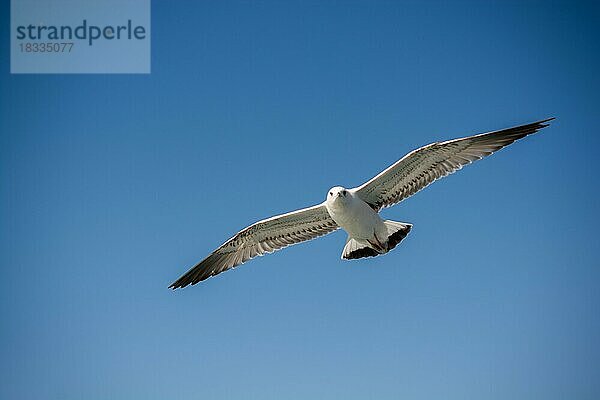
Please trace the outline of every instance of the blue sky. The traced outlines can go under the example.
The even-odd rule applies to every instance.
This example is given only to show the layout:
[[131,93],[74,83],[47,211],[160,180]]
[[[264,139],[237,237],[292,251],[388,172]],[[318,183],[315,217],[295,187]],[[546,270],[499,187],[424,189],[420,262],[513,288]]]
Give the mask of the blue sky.
[[[0,349],[0,397],[14,399],[153,399],[176,398],[229,399],[390,399],[394,398],[591,399],[600,396],[600,350],[597,153],[600,55],[599,4],[568,2],[347,2],[222,3],[153,1],[151,75],[9,75],[8,1],[2,4],[0,80]],[[551,127],[439,182],[383,214],[386,218],[414,223],[414,229],[402,245],[384,257],[348,262],[339,259],[346,235],[341,232],[258,259],[197,286],[173,292],[166,286],[242,227],[264,217],[321,202],[332,185],[356,186],[416,147],[433,142],[551,117],[558,117]]]

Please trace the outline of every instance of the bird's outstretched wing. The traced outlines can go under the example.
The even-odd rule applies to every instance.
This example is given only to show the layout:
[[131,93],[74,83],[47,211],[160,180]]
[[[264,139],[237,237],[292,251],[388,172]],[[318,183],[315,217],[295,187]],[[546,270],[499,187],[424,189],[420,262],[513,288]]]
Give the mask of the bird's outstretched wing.
[[243,263],[257,256],[261,256],[294,244],[300,243],[327,234],[336,230],[338,226],[330,216],[323,202],[318,205],[269,218],[258,222],[246,228],[239,232],[169,286],[173,289],[180,288],[197,283]]
[[376,210],[396,204],[424,188],[436,180],[454,172],[460,169],[465,165],[489,155],[521,138],[534,133],[549,125],[545,124],[555,118],[551,118],[529,124],[501,130],[448,141],[433,143],[422,147],[411,152],[382,172],[364,184],[354,189],[358,196]]

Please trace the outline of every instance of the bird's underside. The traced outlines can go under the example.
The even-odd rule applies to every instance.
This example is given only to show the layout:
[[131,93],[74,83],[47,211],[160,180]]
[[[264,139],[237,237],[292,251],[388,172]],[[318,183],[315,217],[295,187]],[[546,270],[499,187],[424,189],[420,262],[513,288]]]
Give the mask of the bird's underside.
[[551,118],[545,120],[502,130],[426,145],[409,153],[401,159],[361,186],[350,189],[335,187],[329,191],[326,201],[314,206],[265,219],[243,229],[169,286],[174,289],[192,285],[237,266],[255,257],[270,253],[288,246],[313,239],[342,228],[349,234],[341,258],[350,259],[375,256],[386,253],[395,247],[410,231],[412,225],[406,223],[382,220],[378,214],[381,209],[398,203],[411,196],[436,180],[454,172],[472,162],[485,157],[506,146],[547,126]]

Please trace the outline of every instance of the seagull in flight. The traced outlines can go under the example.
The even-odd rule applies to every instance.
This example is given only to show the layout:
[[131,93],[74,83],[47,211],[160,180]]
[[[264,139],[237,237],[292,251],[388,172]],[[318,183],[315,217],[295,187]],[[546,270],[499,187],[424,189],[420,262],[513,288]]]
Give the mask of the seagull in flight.
[[341,228],[346,231],[348,235],[341,257],[346,260],[383,255],[395,248],[411,231],[412,224],[382,219],[379,214],[380,209],[397,204],[416,193],[438,179],[446,176],[477,160],[481,159],[508,145],[545,127],[554,117],[540,121],[515,127],[442,142],[436,142],[414,150],[361,186],[349,189],[339,186],[334,187],[328,191],[325,201],[317,205],[262,220],[245,228],[228,240],[168,287],[174,289],[194,285],[211,277],[233,268],[255,257],[265,255],[289,246],[322,236]]

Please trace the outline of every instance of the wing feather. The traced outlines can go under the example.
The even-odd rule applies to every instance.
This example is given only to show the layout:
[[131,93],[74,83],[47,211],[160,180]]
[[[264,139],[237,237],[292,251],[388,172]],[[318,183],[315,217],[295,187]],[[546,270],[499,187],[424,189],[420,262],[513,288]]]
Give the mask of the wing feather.
[[171,289],[182,288],[189,285],[193,285],[210,277],[235,267],[255,257],[270,253],[288,246],[310,240],[334,231],[339,227],[329,215],[324,203],[318,205],[269,218],[253,224],[239,232],[169,286]]
[[463,138],[429,144],[411,152],[394,164],[361,186],[353,189],[364,201],[370,204],[372,208],[376,210],[396,204],[418,192],[436,180],[446,176],[458,170],[472,162],[483,158],[508,145],[547,126],[547,123],[555,118],[551,118],[529,124]]

